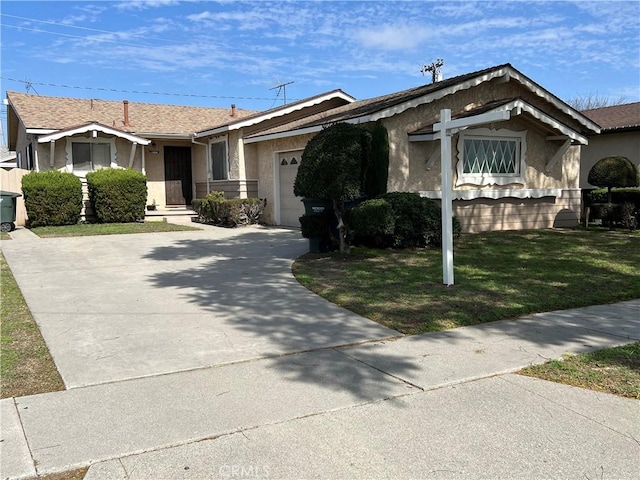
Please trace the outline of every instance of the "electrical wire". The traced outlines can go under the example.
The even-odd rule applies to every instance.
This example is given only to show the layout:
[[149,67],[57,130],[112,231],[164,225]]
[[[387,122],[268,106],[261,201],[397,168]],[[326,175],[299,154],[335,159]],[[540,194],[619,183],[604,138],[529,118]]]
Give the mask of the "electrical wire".
[[[274,101],[273,97],[252,97],[230,96],[212,95],[188,94],[165,92],[160,92],[133,90],[118,89],[99,87],[89,87],[50,83],[38,82],[23,80],[0,76],[1,80],[11,81],[29,85],[33,88],[33,85],[54,87],[59,88],[80,89],[84,90],[110,92],[125,93],[181,97],[200,98],[226,99],[245,100],[253,100]],[[295,100],[299,99],[290,99]]]

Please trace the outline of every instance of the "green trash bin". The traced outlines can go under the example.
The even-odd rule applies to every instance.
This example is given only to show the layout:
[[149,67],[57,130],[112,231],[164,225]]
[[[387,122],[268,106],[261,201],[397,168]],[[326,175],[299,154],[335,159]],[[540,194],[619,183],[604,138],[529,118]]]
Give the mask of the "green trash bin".
[[17,198],[21,196],[21,194],[12,192],[0,191],[0,230],[3,232],[10,232],[15,230],[16,211],[17,203]]

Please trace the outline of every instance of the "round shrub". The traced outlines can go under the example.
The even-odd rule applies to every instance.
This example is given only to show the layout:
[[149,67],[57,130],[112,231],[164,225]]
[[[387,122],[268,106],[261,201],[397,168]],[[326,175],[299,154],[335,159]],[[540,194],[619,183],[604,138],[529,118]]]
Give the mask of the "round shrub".
[[637,168],[628,158],[621,156],[611,156],[600,159],[590,170],[588,176],[588,182],[593,185],[608,189],[608,203],[612,203],[612,188],[619,187],[635,187],[639,185],[640,180]]
[[97,221],[101,223],[124,223],[144,221],[147,195],[146,176],[140,172],[128,169],[105,168],[86,174],[90,201]]
[[82,209],[82,185],[80,179],[71,173],[56,171],[37,172],[33,171],[22,178],[22,189],[30,227],[72,225],[78,223]]
[[[398,248],[423,247],[428,245],[439,246],[442,240],[442,226],[441,207],[431,199],[421,197],[417,194],[405,192],[394,192],[383,195],[376,199],[365,202],[354,209],[350,216],[353,223],[360,226],[355,228],[357,239],[364,244],[383,248],[388,247]],[[460,235],[461,229],[458,219],[453,218],[454,237]],[[391,229],[391,220],[394,224]]]
[[384,248],[391,246],[393,243],[393,237],[396,221],[394,212],[390,204],[384,199],[379,198],[365,201],[348,212],[349,223],[355,232],[355,241],[371,247]]

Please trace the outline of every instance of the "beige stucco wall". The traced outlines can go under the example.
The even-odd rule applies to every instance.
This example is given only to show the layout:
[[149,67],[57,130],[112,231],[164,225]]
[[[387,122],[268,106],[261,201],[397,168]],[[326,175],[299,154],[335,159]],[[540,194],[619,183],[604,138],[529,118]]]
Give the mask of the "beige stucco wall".
[[610,133],[589,137],[589,145],[582,147],[581,160],[580,183],[580,188],[595,188],[587,182],[589,172],[598,160],[610,156],[623,156],[629,159],[640,169],[640,130],[617,133]]
[[277,153],[282,152],[303,149],[314,134],[308,134],[299,136],[266,141],[258,143],[256,148],[258,167],[258,194],[259,198],[268,199],[263,217],[264,221],[271,224],[275,223],[274,209],[275,183],[274,158]]
[[[482,98],[484,102],[521,95],[523,91],[510,84],[495,84],[491,83],[445,97],[439,101],[409,109],[402,113],[382,120],[383,125],[388,129],[390,148],[390,164],[388,186],[388,191],[414,191],[439,190],[441,165],[440,160],[435,161],[430,170],[425,169],[425,165],[432,153],[440,148],[440,141],[422,142],[409,142],[408,133],[439,121],[441,109],[448,108],[454,111],[459,111],[474,103],[476,98]],[[579,165],[579,147],[571,147],[561,160],[557,162],[550,172],[545,172],[546,165],[562,145],[563,141],[547,141],[548,131],[541,130],[536,124],[521,117],[514,117],[510,120],[479,126],[495,130],[506,129],[520,132],[525,130],[527,145],[525,183],[500,186],[492,185],[481,186],[475,185],[461,185],[455,188],[466,190],[477,189],[519,188],[532,189],[567,188],[577,188]],[[452,140],[452,168],[454,184],[457,179],[456,167],[458,160],[458,135],[453,135]],[[540,104],[540,99],[528,99],[533,105]]]

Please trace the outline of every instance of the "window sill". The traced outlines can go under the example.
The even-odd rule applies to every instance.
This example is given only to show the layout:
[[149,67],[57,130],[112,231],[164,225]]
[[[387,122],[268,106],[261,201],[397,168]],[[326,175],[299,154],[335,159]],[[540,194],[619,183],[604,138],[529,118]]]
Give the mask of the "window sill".
[[[453,200],[471,200],[483,198],[490,199],[510,198],[525,199],[531,198],[532,199],[547,197],[560,197],[562,194],[562,189],[481,189],[477,190],[453,190]],[[442,191],[419,191],[420,196],[433,199],[442,199]]]

